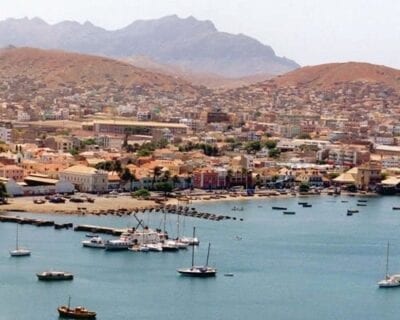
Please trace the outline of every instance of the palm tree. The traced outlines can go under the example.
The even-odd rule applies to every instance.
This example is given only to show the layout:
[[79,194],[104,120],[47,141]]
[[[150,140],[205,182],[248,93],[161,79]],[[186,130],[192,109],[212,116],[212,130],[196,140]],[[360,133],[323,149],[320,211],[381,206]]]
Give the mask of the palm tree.
[[157,178],[161,175],[162,171],[161,172],[162,168],[163,167],[157,166],[155,166],[153,170],[153,174],[152,187],[153,189]]
[[163,181],[168,182],[170,180],[171,176],[170,171],[168,170],[166,170],[163,175]]
[[129,181],[129,191],[132,191],[132,183],[133,181],[137,181],[135,174],[130,171],[129,168],[125,168],[123,172],[120,177],[122,181],[127,182]]
[[176,186],[180,181],[179,177],[176,175],[175,174],[172,178],[172,181],[175,188]]

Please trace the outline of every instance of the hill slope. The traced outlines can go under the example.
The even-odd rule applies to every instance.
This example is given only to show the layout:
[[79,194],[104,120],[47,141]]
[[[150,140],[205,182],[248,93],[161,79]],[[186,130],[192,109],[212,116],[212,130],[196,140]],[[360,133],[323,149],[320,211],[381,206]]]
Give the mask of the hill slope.
[[275,77],[271,81],[282,87],[285,86],[311,87],[320,88],[330,88],[345,83],[355,82],[376,83],[380,83],[400,91],[400,70],[395,69],[384,66],[365,63],[351,62],[346,63],[336,63],[305,67],[299,69],[280,76]]
[[11,45],[35,47],[47,49],[58,49],[83,53],[116,57],[147,56],[159,63],[173,64],[202,73],[213,73],[229,77],[238,77],[251,76],[257,74],[280,74],[300,67],[295,62],[282,57],[278,57],[270,46],[265,45],[250,37],[241,34],[235,35],[218,31],[210,21],[199,21],[192,17],[181,19],[176,16],[169,16],[160,19],[134,22],[126,27],[115,31],[109,31],[95,26],[89,22],[82,24],[75,22],[65,21],[51,26],[39,18],[29,19],[8,19],[0,22],[0,47]]
[[197,93],[196,89],[187,82],[168,76],[149,72],[125,63],[107,58],[58,51],[27,48],[11,48],[0,50],[0,97],[7,98],[17,96],[26,101],[35,96],[44,95],[50,95],[56,97],[93,92],[93,95],[98,94],[121,96],[125,93],[132,94],[132,90],[137,90],[138,88],[150,96],[162,93],[166,94],[173,93],[189,96]]

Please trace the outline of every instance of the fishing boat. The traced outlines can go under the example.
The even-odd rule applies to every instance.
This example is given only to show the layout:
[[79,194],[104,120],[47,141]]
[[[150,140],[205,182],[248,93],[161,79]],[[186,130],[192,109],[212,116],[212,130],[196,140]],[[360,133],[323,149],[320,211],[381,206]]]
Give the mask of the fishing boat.
[[294,215],[297,213],[293,211],[284,211],[283,214],[286,215]]
[[359,213],[359,210],[355,209],[348,209],[347,211],[347,215],[350,216],[354,214],[355,213]]
[[308,202],[298,202],[299,205],[304,205],[308,204]]
[[274,206],[273,205],[272,210],[287,210],[287,208],[286,207],[282,207]]
[[387,243],[386,258],[386,267],[385,278],[377,283],[380,288],[388,288],[399,287],[400,285],[400,275],[389,275],[389,271],[388,273],[389,267],[389,242]]
[[357,206],[362,206],[363,207],[368,205],[364,203],[363,203],[357,203]]
[[84,247],[95,248],[104,249],[105,247],[105,242],[101,237],[97,236],[94,236],[96,237],[93,237],[89,240],[84,240],[81,242],[83,246]]
[[304,207],[302,208],[307,208],[312,207],[312,205],[307,203],[302,205]]
[[31,251],[25,248],[23,248],[19,247],[19,228],[17,223],[16,234],[16,249],[10,251],[10,255],[13,257],[18,257],[29,256],[31,255]]
[[76,306],[78,307],[72,308],[70,306],[70,302],[71,298],[69,296],[68,304],[67,306],[63,305],[58,307],[57,309],[59,313],[60,317],[75,319],[95,319],[96,317],[96,312],[90,311],[87,309],[81,306]]
[[36,275],[38,278],[38,280],[45,281],[58,281],[69,280],[73,280],[74,276],[72,273],[61,271],[44,271],[46,272],[37,273]]
[[400,207],[392,207],[392,210],[400,210]]
[[[217,270],[218,269],[208,266],[210,250],[211,245],[209,242],[208,248],[206,264],[203,266],[195,266],[194,261],[194,245],[192,248],[192,265],[190,268],[178,269],[177,272],[182,275],[184,276],[197,277],[212,277],[216,276]],[[193,238],[195,238],[195,226],[193,229]]]

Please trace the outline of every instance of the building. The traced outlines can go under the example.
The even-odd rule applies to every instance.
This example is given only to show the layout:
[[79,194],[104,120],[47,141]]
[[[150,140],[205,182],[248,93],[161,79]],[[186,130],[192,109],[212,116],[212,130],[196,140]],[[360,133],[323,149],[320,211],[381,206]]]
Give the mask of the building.
[[64,170],[59,174],[60,180],[70,181],[75,187],[78,190],[82,192],[97,193],[102,193],[107,192],[108,188],[108,173],[104,171],[82,165],[75,165]]
[[127,134],[125,133],[135,134],[152,135],[153,130],[160,129],[169,129],[172,134],[177,135],[186,135],[188,131],[188,127],[186,125],[177,123],[170,123],[146,121],[140,122],[142,121],[116,120],[96,120],[92,123],[85,123],[83,126],[84,129],[91,129],[95,132],[101,134]]
[[0,140],[6,143],[10,143],[11,142],[12,132],[12,124],[10,123],[3,123],[1,124],[0,125]]
[[5,166],[0,166],[0,177],[6,178],[8,179],[12,179],[15,181],[22,181],[24,177],[24,169],[16,165],[3,165]]
[[206,122],[209,123],[213,123],[228,122],[230,121],[229,117],[230,116],[226,113],[218,110],[216,111],[207,112],[206,118]]
[[212,189],[225,188],[226,184],[227,170],[221,168],[217,169],[211,168],[204,168],[196,170],[193,174],[193,184],[195,188],[204,189]]

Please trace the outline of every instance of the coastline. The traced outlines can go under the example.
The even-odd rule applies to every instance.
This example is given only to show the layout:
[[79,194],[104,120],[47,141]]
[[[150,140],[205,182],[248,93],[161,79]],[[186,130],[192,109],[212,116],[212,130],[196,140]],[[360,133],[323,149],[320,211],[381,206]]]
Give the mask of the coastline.
[[[298,199],[320,196],[336,197],[325,193],[318,194],[313,193],[307,194],[298,194],[294,195],[290,193],[284,194],[256,194],[252,196],[238,195],[233,196],[228,194],[218,194],[214,193],[203,195],[189,196],[184,200],[176,198],[168,198],[165,202],[161,204],[151,200],[141,200],[126,196],[120,196],[116,198],[109,198],[102,196],[94,196],[94,203],[75,203],[68,201],[59,204],[46,202],[42,204],[36,204],[32,201],[39,197],[28,197],[10,198],[8,204],[0,205],[0,213],[17,212],[42,213],[49,214],[103,214],[119,212],[129,212],[159,207],[166,205],[174,205],[187,206],[199,204],[219,202],[238,202],[260,200],[285,199],[297,197]],[[376,193],[358,194],[342,193],[341,196],[354,196],[363,197],[380,196]]]

